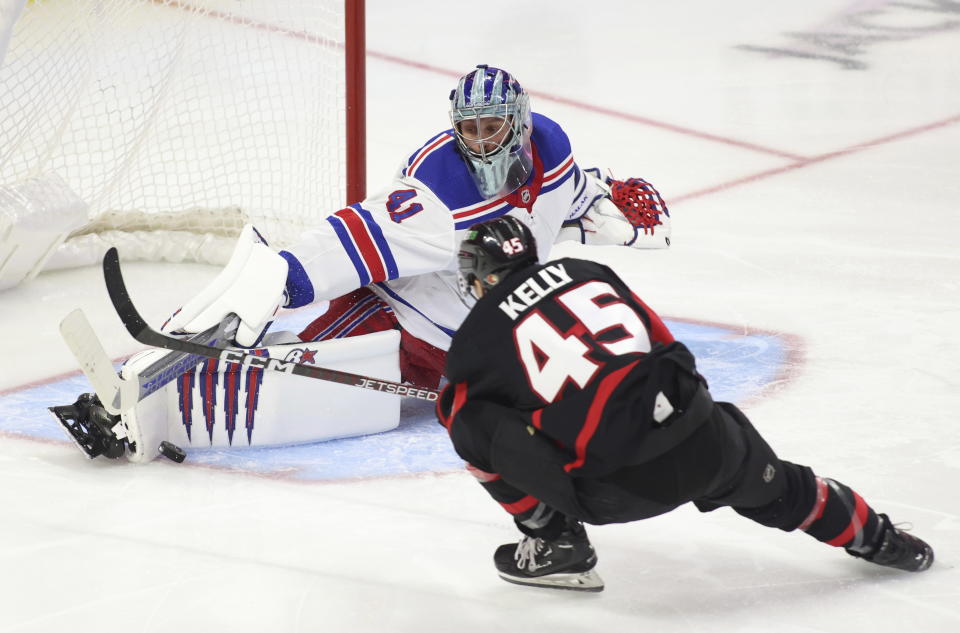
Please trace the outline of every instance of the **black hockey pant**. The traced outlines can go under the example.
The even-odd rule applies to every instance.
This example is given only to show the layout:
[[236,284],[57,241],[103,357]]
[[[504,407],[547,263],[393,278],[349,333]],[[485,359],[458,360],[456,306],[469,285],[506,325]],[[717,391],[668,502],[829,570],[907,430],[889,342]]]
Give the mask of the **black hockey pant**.
[[871,547],[879,535],[879,522],[875,513],[856,492],[834,480],[817,477],[810,468],[780,459],[737,407],[728,403],[715,403],[708,420],[684,442],[654,460],[620,470],[606,477],[578,482],[580,502],[597,523],[629,521],[663,514],[691,500],[704,513],[727,505],[742,515],[766,526],[788,531],[800,528],[815,538],[828,544],[863,551]]

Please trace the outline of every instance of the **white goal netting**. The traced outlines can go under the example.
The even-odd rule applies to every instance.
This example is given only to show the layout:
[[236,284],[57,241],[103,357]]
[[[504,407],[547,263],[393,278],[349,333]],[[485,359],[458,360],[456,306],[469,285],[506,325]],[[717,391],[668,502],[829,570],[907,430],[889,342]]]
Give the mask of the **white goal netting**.
[[[344,204],[345,186],[344,0],[42,0],[7,0],[6,20],[19,9],[0,68],[0,187],[51,174],[68,185],[89,208],[88,220],[52,257],[52,266],[84,263],[83,241],[95,239],[94,260],[104,252],[99,240],[118,241],[133,235],[133,244],[120,252],[127,258],[223,260],[209,239],[223,236],[228,245],[245,222],[252,221],[273,244],[288,245],[298,234]],[[0,23],[0,55],[4,33]]]

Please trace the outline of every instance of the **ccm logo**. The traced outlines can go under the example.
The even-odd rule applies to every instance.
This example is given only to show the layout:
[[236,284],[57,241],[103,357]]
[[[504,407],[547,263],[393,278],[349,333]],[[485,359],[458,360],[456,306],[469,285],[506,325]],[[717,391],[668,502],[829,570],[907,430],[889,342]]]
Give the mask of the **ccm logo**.
[[224,361],[251,367],[260,368],[287,373],[293,373],[296,364],[288,361],[272,358],[249,355],[233,350],[225,350],[220,354],[220,359]]

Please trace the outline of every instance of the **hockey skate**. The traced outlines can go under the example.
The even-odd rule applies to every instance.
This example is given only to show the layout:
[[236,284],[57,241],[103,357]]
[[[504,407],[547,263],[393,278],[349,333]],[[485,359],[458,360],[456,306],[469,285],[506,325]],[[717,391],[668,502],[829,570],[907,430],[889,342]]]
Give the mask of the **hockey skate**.
[[48,408],[55,416],[70,438],[90,460],[99,456],[116,459],[124,455],[127,442],[126,429],[122,423],[119,415],[113,415],[108,412],[95,394],[84,393],[80,395],[74,404]]
[[879,514],[881,525],[881,535],[874,550],[863,555],[850,550],[845,550],[851,555],[882,566],[891,567],[912,572],[924,571],[930,567],[934,559],[934,553],[931,547],[922,540],[893,526],[886,514]]
[[582,591],[598,592],[604,589],[603,581],[594,570],[597,558],[582,525],[577,522],[553,541],[526,536],[517,545],[505,544],[498,547],[494,555],[494,562],[501,578],[512,583],[524,585]]

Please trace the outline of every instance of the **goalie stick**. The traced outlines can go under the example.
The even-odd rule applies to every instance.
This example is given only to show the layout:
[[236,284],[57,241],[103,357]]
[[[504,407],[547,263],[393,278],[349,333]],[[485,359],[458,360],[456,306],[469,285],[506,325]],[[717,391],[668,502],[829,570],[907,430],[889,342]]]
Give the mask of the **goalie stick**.
[[125,381],[119,376],[84,313],[78,307],[60,322],[61,336],[73,354],[82,372],[87,378],[108,413],[115,415],[121,413],[125,405],[130,406],[131,400],[135,397],[136,385],[131,381]]
[[[122,379],[116,371],[85,314],[78,307],[60,322],[60,333],[108,413],[116,415],[128,410],[137,403],[202,362],[202,357],[181,353],[167,355],[138,374],[136,381]],[[189,336],[189,340],[202,344],[225,347],[231,330],[236,325],[236,319],[230,319],[201,333]]]
[[136,340],[147,345],[214,359],[243,366],[249,366],[322,380],[429,401],[436,401],[439,395],[437,390],[419,386],[411,385],[340,371],[305,365],[293,362],[247,354],[235,349],[221,349],[189,340],[185,340],[166,335],[151,328],[137,311],[128,293],[121,271],[117,249],[112,246],[105,254],[103,262],[104,277],[111,301],[125,327]]
[[[167,354],[138,373],[135,379],[124,379],[115,370],[100,341],[82,310],[76,309],[61,321],[60,328],[63,339],[74,355],[82,371],[93,387],[95,394],[82,393],[72,405],[48,407],[68,436],[90,460],[102,454],[112,459],[122,457],[129,443],[128,430],[120,414],[134,407],[137,403],[201,362],[203,357],[177,352]],[[238,319],[232,318],[201,333],[190,335],[189,340],[199,343],[225,346]],[[162,454],[181,463],[185,455],[183,451],[168,442],[163,442],[160,449]]]

